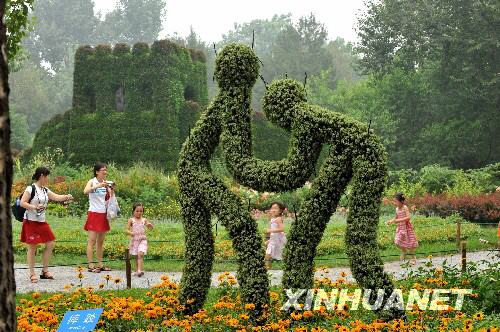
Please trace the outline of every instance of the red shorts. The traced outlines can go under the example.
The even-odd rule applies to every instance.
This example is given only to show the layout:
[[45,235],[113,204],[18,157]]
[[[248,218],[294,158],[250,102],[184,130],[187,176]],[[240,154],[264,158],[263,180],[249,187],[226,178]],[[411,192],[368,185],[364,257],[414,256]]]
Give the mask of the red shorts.
[[20,240],[21,242],[29,244],[38,244],[50,242],[55,240],[55,237],[50,227],[47,222],[43,222],[31,221],[24,218],[23,222]]
[[101,233],[102,232],[106,232],[110,230],[109,222],[108,222],[106,213],[100,213],[89,211],[88,211],[86,223],[84,227],[84,230],[89,231],[93,231]]

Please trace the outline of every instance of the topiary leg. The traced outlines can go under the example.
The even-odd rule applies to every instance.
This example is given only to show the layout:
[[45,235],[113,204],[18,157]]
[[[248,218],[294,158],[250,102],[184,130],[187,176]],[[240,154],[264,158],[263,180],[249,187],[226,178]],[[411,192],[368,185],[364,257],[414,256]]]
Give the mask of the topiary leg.
[[250,216],[246,209],[242,209],[242,202],[239,197],[232,193],[221,180],[208,174],[200,183],[201,188],[207,188],[202,192],[206,193],[204,200],[209,208],[218,218],[224,227],[228,230],[237,259],[238,263],[237,278],[240,288],[241,296],[244,303],[253,303],[256,307],[256,315],[260,315],[264,306],[268,304],[268,291],[269,283],[267,273],[264,262],[264,253],[262,239],[258,232],[257,223]]
[[339,201],[342,194],[350,179],[351,175],[348,158],[344,155],[337,155],[331,152],[321,168],[319,175],[314,181],[310,191],[301,206],[300,215],[294,222],[290,230],[285,249],[284,260],[283,289],[309,289],[313,288],[314,273],[314,261],[317,247],[322,238],[325,228]]
[[212,231],[210,213],[205,209],[201,208],[203,205],[200,201],[194,198],[182,197],[181,201],[186,250],[185,253],[185,264],[181,281],[181,287],[179,297],[180,301],[186,306],[186,313],[191,314],[202,308],[211,284],[211,276],[214,254],[214,241]]

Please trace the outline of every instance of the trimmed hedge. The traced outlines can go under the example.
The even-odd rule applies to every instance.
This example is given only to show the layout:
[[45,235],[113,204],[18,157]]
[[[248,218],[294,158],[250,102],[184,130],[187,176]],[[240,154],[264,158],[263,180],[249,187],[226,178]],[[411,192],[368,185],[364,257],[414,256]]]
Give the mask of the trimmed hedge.
[[216,68],[224,109],[223,117],[222,143],[227,167],[237,181],[256,190],[277,192],[300,188],[313,173],[323,145],[330,144],[330,150],[300,209],[300,217],[292,225],[285,250],[283,284],[284,289],[304,289],[313,288],[314,256],[326,226],[348,183],[352,183],[346,234],[346,246],[353,275],[363,288],[384,289],[390,293],[394,287],[388,275],[384,273],[377,243],[377,230],[381,200],[387,175],[385,150],[377,137],[368,130],[367,126],[344,115],[307,104],[305,90],[298,82],[289,79],[274,81],[268,88],[263,101],[264,112],[271,122],[291,133],[287,158],[279,161],[265,161],[253,157],[250,114],[251,88],[258,73],[258,64],[248,60],[255,56],[250,48],[238,45],[228,45],[217,59],[223,66]]
[[417,210],[427,216],[433,215],[437,215],[441,217],[447,217],[455,213],[457,213],[466,220],[477,223],[496,223],[500,221],[500,193],[492,193],[490,194],[455,196],[438,195],[436,196],[426,195],[409,199],[408,204],[415,205]]
[[199,114],[199,110],[207,104],[206,68],[203,54],[198,51],[189,50],[167,40],[153,42],[151,48],[145,43],[136,43],[132,49],[126,44],[116,44],[113,50],[109,45],[83,46],[75,52],[75,62],[73,100],[73,107],[64,114],[55,117],[43,125],[35,137],[31,154],[33,155],[44,150],[46,146],[61,148],[74,164],[92,164],[97,160],[127,165],[135,161],[149,161],[168,170],[174,170],[182,140],[187,134],[189,127],[193,126]]
[[[226,91],[234,85],[241,87],[251,86],[255,83],[259,67],[258,60],[253,52],[240,53],[238,50],[246,48],[242,46],[225,47],[217,56],[215,74],[221,90],[214,100],[191,131],[181,150],[178,167],[178,177],[186,242],[185,264],[182,277],[179,298],[185,306],[188,313],[192,313],[203,307],[211,280],[211,273],[214,256],[214,242],[211,224],[211,214],[215,214],[221,223],[226,227],[231,238],[238,263],[237,279],[239,283],[242,300],[246,303],[252,303],[256,306],[255,318],[260,317],[269,302],[268,295],[269,282],[264,263],[264,253],[261,236],[259,235],[256,222],[252,219],[238,196],[231,192],[222,179],[214,176],[210,168],[210,161],[218,144],[222,129],[222,119],[221,112],[229,105]],[[239,72],[235,84],[231,79],[244,62],[254,69],[249,72]]]

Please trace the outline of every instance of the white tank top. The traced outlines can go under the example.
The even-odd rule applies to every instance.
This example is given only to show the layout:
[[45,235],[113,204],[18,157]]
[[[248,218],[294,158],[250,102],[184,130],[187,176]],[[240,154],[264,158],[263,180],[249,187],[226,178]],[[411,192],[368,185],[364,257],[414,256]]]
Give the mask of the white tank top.
[[[34,184],[35,188],[35,195],[29,204],[36,206],[40,204],[46,208],[49,202],[48,193],[51,191],[47,188],[41,188]],[[31,220],[29,221],[45,222],[45,210],[43,210],[39,213],[35,210],[27,209],[24,215],[24,219]],[[31,195],[32,189],[31,185],[24,190]]]
[[[107,192],[106,187],[100,187],[93,190],[89,193],[89,209],[88,211],[100,213],[106,213],[105,197]],[[95,177],[91,180],[92,182],[92,186],[94,187],[100,183]]]

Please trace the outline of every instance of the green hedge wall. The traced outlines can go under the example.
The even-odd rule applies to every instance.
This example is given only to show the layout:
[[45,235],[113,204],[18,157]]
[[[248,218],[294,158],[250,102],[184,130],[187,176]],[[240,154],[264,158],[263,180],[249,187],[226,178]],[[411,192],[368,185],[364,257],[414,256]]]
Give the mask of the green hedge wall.
[[[113,49],[108,45],[99,45],[95,47],[83,46],[76,50],[73,95],[73,107],[62,116],[58,116],[43,125],[35,137],[31,154],[42,151],[48,146],[62,148],[72,163],[93,164],[96,160],[128,164],[137,160],[150,161],[168,170],[174,170],[183,138],[187,135],[186,128],[193,126],[200,110],[207,105],[206,68],[202,52],[187,49],[167,40],[160,40],[153,43],[150,48],[146,43],[136,43],[131,50],[127,44],[117,44]],[[117,107],[118,93],[119,88],[122,92],[123,108]]]

